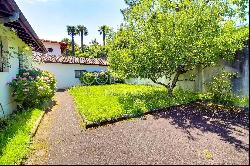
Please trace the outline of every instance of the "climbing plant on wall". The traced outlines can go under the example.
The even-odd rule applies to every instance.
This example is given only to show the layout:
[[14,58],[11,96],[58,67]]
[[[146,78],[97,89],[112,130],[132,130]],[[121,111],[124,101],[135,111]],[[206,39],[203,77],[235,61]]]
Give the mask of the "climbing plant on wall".
[[19,38],[13,30],[2,25],[0,25],[0,72],[2,72],[9,68],[11,68],[10,59],[16,57],[18,58],[20,66],[18,67],[23,67],[27,68],[28,66],[32,66],[32,55],[31,48]]

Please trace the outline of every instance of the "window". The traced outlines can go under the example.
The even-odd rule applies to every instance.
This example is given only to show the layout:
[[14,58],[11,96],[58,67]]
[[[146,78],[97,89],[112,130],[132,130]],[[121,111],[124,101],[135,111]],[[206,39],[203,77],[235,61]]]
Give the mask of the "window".
[[53,48],[48,48],[48,52],[53,52]]
[[80,78],[81,74],[84,72],[86,72],[86,70],[75,70],[75,78]]
[[8,72],[9,70],[9,55],[8,51],[6,51],[8,47],[7,46],[7,42],[6,38],[0,36],[0,72]]

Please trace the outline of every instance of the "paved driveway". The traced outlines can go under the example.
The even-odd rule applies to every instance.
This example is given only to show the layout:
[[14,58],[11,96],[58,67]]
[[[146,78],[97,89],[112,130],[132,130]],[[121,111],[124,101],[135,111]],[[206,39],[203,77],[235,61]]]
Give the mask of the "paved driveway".
[[79,119],[75,111],[72,98],[67,92],[58,92],[56,95],[57,103],[50,112],[48,112],[42,122],[34,139],[34,149],[25,164],[123,164],[218,164],[249,164],[249,159],[248,155],[249,147],[249,119],[243,114],[236,118],[233,114],[229,116],[222,112],[217,114],[216,116],[204,111],[195,105],[172,108],[165,112],[156,113],[152,115],[148,115],[142,118],[125,121],[81,132],[79,123]]

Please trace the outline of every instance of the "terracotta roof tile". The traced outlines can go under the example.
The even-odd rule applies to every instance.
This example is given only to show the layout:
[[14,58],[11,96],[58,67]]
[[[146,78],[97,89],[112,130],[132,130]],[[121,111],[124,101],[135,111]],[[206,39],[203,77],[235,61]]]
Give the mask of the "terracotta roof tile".
[[91,65],[108,66],[108,64],[106,60],[99,58],[90,58],[80,57],[66,56],[62,56],[56,57],[58,56],[44,55],[34,55],[34,60],[38,62],[51,63],[55,63],[72,64],[76,64]]

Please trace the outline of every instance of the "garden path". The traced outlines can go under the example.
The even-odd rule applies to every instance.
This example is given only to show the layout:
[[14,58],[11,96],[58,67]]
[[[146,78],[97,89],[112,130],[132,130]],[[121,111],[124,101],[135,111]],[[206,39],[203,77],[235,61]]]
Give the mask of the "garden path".
[[209,118],[209,115],[205,116],[195,113],[189,113],[186,109],[196,110],[196,108],[176,108],[169,113],[163,112],[127,121],[119,122],[114,125],[109,125],[85,131],[81,131],[79,119],[75,111],[72,97],[66,92],[56,92],[56,103],[52,110],[47,113],[42,121],[35,137],[33,145],[34,149],[24,164],[122,164],[202,164],[249,164],[249,155],[248,157],[249,148],[249,121],[240,119],[238,123],[234,118],[225,121]]

